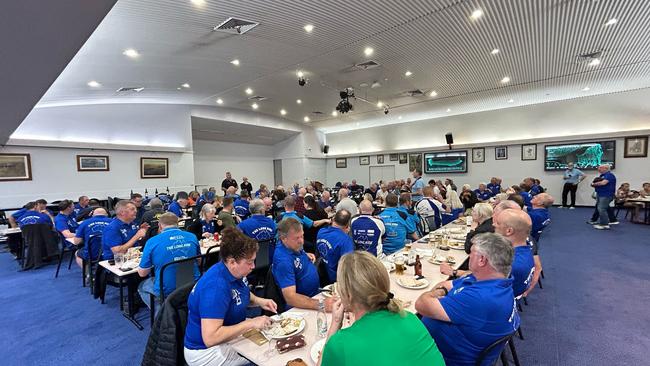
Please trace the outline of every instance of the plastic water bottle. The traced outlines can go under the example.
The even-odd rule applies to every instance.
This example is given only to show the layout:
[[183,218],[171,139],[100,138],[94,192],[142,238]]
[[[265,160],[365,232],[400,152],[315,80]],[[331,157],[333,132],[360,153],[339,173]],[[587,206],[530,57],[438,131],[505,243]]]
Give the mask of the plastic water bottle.
[[327,335],[328,328],[326,312],[325,311],[325,304],[324,299],[320,298],[318,303],[317,324],[318,338],[325,338]]

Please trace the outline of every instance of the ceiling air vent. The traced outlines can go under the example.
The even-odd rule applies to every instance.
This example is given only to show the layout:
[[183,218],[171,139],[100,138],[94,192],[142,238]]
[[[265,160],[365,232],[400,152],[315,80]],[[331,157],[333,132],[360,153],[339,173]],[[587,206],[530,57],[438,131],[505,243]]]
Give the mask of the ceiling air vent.
[[218,31],[235,34],[243,34],[249,31],[260,24],[258,23],[231,17],[227,19],[227,20],[213,28],[213,31]]
[[418,89],[414,89],[416,90],[412,90],[403,92],[404,97],[405,96],[416,97],[420,97],[425,95],[425,94],[422,90]]
[[143,88],[145,87],[122,87],[115,91],[119,93],[130,92],[140,92],[145,89]]
[[370,60],[365,62],[356,64],[355,65],[356,68],[362,70],[369,70],[377,68],[381,66],[379,63],[373,60]]
[[318,115],[323,115],[325,114],[321,111],[312,111],[311,114]]
[[256,96],[252,96],[248,98],[249,100],[260,101],[266,100],[267,98],[263,96],[258,96],[258,95]]

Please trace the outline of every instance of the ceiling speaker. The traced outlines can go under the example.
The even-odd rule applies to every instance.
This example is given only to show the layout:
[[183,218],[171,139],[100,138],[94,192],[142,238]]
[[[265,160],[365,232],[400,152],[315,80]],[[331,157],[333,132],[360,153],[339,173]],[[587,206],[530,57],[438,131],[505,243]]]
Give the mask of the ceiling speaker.
[[453,137],[452,133],[448,133],[445,135],[446,141],[446,142],[448,145],[452,145],[453,143]]
[[323,152],[324,154],[328,154],[329,150],[329,145],[324,145],[323,148]]

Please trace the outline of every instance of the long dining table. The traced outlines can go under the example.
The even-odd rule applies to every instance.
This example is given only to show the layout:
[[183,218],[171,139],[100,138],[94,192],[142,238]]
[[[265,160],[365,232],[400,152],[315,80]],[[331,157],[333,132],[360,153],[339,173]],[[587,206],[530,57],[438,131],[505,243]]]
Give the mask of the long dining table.
[[[288,361],[300,358],[309,365],[316,365],[311,356],[311,349],[320,339],[317,334],[317,311],[293,308],[287,312],[302,315],[307,323],[301,333],[304,337],[306,346],[281,354],[273,350],[274,342],[270,342],[259,345],[241,335],[228,343],[240,354],[256,364],[263,366],[285,366]],[[419,253],[422,265],[422,274],[429,283],[426,287],[417,290],[403,287],[397,282],[400,277],[393,270],[389,274],[391,291],[397,298],[405,303],[405,310],[415,313],[415,302],[422,293],[432,290],[437,283],[447,280],[448,276],[441,274],[439,265],[430,262],[431,254],[441,255],[445,257],[453,257],[455,261],[452,267],[458,269],[468,257],[461,245],[457,245],[456,249],[449,248],[448,250],[434,249],[433,245],[429,244],[429,238],[426,236],[411,244],[411,250]],[[466,235],[468,230],[460,219],[436,230],[434,234],[448,235],[458,238],[451,241],[460,242],[460,237]],[[403,255],[407,249],[403,249],[391,255],[382,258],[382,262],[388,263],[397,256]],[[402,276],[414,276],[414,266],[407,266]],[[328,325],[331,321],[331,314],[327,313]],[[321,298],[323,294],[318,294],[313,298]]]

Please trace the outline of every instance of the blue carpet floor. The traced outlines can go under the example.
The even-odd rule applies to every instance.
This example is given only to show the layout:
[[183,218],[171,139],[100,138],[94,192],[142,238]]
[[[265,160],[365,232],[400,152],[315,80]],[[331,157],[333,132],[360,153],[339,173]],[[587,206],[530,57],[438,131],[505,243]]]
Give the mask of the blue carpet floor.
[[[525,340],[514,340],[522,365],[649,365],[645,354],[650,348],[650,314],[647,310],[650,296],[650,227],[623,222],[609,231],[597,231],[583,222],[591,216],[592,208],[571,210],[552,209],[552,224],[542,239],[540,249],[546,277],[543,281],[544,289],[534,289],[521,316]],[[10,254],[0,252],[0,365],[136,365],[140,362],[149,331],[148,312],[144,309],[137,315],[146,330],[139,331],[119,313],[118,289],[108,288],[105,305],[91,298],[88,289],[80,286],[80,271],[74,264],[72,270],[63,269],[58,279],[53,278],[55,267],[49,266],[35,271],[17,272],[18,266]]]

